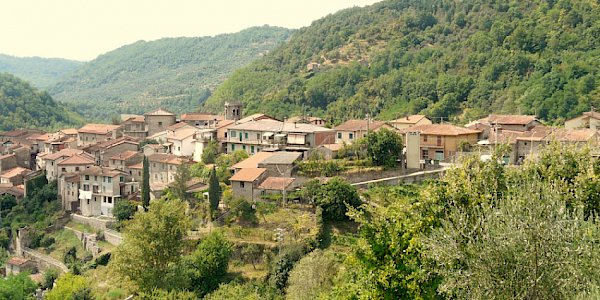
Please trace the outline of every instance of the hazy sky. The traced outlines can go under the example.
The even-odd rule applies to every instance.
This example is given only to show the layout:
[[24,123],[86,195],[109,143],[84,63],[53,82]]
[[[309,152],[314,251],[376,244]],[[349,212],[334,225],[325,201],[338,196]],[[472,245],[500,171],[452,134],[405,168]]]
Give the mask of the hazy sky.
[[0,7],[0,53],[21,56],[57,57],[81,60],[90,60],[101,54],[127,44],[140,40],[154,40],[162,37],[203,36],[235,32],[251,26],[260,26],[265,24],[290,28],[298,28],[309,25],[312,21],[344,8],[371,4],[379,0],[188,0],[2,0]]

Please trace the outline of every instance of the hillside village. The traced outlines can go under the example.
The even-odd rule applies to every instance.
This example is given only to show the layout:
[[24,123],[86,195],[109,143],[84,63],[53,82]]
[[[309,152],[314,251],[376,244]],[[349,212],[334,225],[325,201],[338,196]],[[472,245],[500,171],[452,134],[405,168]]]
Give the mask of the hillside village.
[[[434,178],[462,156],[476,153],[481,160],[488,160],[496,147],[508,147],[503,164],[520,165],[529,157],[535,157],[547,144],[557,142],[581,146],[588,145],[597,152],[599,139],[600,112],[591,111],[565,122],[564,127],[549,127],[532,115],[491,115],[463,126],[434,123],[424,115],[413,115],[390,121],[367,119],[353,119],[332,127],[321,118],[302,116],[279,120],[264,114],[243,115],[243,105],[227,102],[221,115],[202,113],[186,113],[178,116],[164,109],[158,109],[142,115],[122,115],[120,124],[87,124],[79,128],[67,128],[52,132],[29,129],[21,129],[0,133],[0,195],[11,195],[19,201],[27,194],[28,182],[44,176],[49,182],[56,181],[61,208],[69,218],[98,229],[107,229],[115,218],[113,212],[118,202],[127,200],[140,203],[145,158],[148,166],[150,200],[160,199],[173,187],[182,168],[200,165],[209,169],[214,167],[214,162],[203,163],[204,151],[214,151],[225,154],[240,153],[246,158],[227,166],[227,182],[233,196],[255,203],[276,200],[277,205],[282,206],[288,201],[298,201],[292,195],[314,177],[325,183],[328,177],[339,175],[357,188],[367,187],[371,182],[394,184],[404,181],[410,182],[423,180],[423,171],[432,170]],[[355,167],[345,171],[324,172],[322,162],[351,160],[352,145],[371,134],[384,130],[402,137],[403,150],[392,168]],[[193,197],[208,198],[209,182],[204,178],[188,176],[185,183],[186,192]],[[13,269],[35,263],[23,257],[33,257],[16,248],[15,257],[7,262],[7,274],[14,273]],[[311,172],[305,165],[310,161],[318,161]],[[121,243],[117,232],[113,234],[117,236],[115,244]],[[220,202],[220,207],[227,211],[227,205]]]
[[[484,159],[497,145],[507,145],[511,148],[504,163],[518,165],[552,141],[583,145],[597,145],[599,136],[600,113],[592,111],[567,121],[562,128],[545,126],[535,116],[521,115],[491,115],[462,126],[447,124],[435,124],[424,115],[414,115],[390,121],[366,119],[349,120],[330,129],[322,118],[300,116],[284,120],[278,120],[264,114],[243,115],[243,106],[227,102],[223,115],[200,113],[188,113],[178,116],[162,108],[142,115],[123,115],[121,124],[87,124],[80,128],[67,128],[50,133],[32,129],[21,129],[0,133],[1,148],[0,165],[1,193],[12,195],[19,199],[25,195],[25,182],[42,174],[50,181],[57,180],[63,210],[87,216],[112,216],[112,208],[121,199],[139,199],[143,157],[148,157],[150,179],[151,199],[158,199],[174,180],[179,166],[201,162],[203,152],[211,142],[217,143],[218,153],[232,153],[238,150],[245,152],[251,157],[232,166],[230,179],[234,194],[254,200],[261,194],[299,188],[303,180],[296,170],[298,163],[308,159],[317,152],[327,159],[337,158],[339,151],[361,138],[385,128],[403,136],[404,150],[398,165],[407,174],[435,165],[455,162],[462,153],[477,152]],[[190,189],[198,190],[202,183],[190,182]],[[286,182],[279,187],[273,182]]]

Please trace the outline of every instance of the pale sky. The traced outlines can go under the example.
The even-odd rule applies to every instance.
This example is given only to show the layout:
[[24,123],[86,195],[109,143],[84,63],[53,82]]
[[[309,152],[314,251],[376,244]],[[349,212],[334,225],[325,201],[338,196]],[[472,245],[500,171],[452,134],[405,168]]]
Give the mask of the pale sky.
[[154,40],[164,37],[195,36],[211,36],[222,33],[230,33],[254,26],[268,25],[295,28],[307,26],[313,21],[344,8],[369,5],[380,0],[219,0],[213,1],[195,0],[0,0],[0,53],[23,57],[27,56],[56,57],[80,60],[90,60],[101,54],[139,40]]

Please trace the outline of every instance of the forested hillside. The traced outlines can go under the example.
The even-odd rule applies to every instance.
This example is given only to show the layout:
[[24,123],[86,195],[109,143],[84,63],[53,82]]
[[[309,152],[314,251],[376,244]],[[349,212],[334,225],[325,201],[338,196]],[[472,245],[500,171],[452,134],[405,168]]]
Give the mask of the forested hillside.
[[235,34],[225,34],[213,37],[196,37],[166,38],[151,42],[141,41],[127,45],[105,54],[88,63],[51,89],[51,93],[57,100],[74,104],[76,110],[89,117],[105,117],[120,113],[140,113],[161,106],[179,112],[196,110],[210,94],[210,90],[225,80],[232,71],[243,66],[265,54],[289,38],[290,30],[282,28],[264,26],[247,29]]
[[[406,114],[423,113],[432,117],[443,117],[465,122],[492,112],[536,114],[543,119],[557,122],[590,109],[591,104],[600,105],[598,84],[596,78],[600,69],[600,7],[596,1],[582,0],[487,1],[475,0],[388,0],[363,8],[347,9],[314,22],[311,26],[296,31],[285,45],[247,67],[237,71],[207,99],[206,107],[213,110],[220,109],[222,102],[233,98],[246,103],[248,112],[261,111],[281,117],[304,110],[339,121],[352,117],[363,117],[367,111],[382,118],[395,118]],[[308,63],[320,63],[316,71],[308,71]]]
[[81,123],[81,118],[74,113],[65,108],[62,104],[56,103],[47,92],[38,90],[25,81],[7,73],[0,73],[0,131],[11,130],[17,128],[29,128],[56,129],[58,128],[77,125]]
[[0,72],[6,72],[12,74],[30,82],[35,86],[39,88],[47,88],[55,84],[63,77],[67,74],[72,72],[82,65],[82,62],[57,58],[23,57],[24,58],[0,54]]

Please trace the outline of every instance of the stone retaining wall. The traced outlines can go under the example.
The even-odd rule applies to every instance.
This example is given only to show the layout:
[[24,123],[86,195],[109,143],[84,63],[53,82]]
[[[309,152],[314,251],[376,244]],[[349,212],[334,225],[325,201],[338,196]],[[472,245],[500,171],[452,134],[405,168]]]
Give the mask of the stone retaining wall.
[[122,242],[122,238],[121,234],[115,231],[108,229],[104,231],[104,237],[106,241],[113,245],[117,246],[121,244]]
[[81,215],[75,214],[71,214],[71,220],[78,223],[87,225],[99,230],[106,230],[109,225],[115,222],[114,220],[105,220],[97,218],[91,217],[86,217]]

